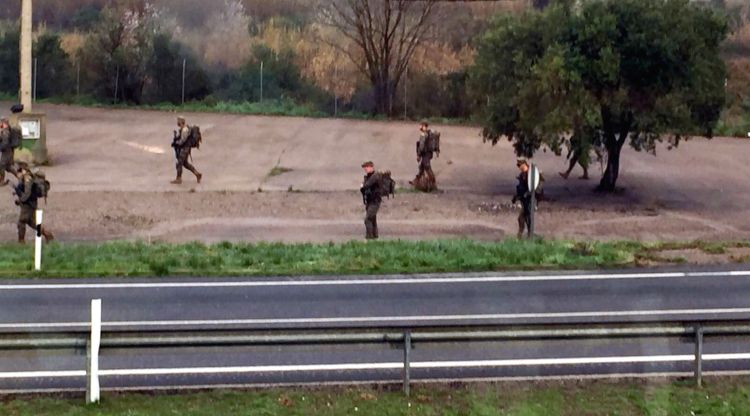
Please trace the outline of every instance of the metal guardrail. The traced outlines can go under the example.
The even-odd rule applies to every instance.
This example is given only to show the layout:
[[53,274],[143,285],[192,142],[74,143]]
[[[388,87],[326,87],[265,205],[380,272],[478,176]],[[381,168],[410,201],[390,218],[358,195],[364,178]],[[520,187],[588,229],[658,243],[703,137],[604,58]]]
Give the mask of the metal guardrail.
[[101,300],[92,300],[92,316],[90,332],[48,332],[18,335],[10,334],[0,335],[0,350],[59,349],[86,349],[87,353],[87,403],[98,402],[100,396],[99,379],[99,349],[206,347],[227,346],[263,346],[345,344],[384,344],[399,345],[403,350],[403,391],[409,396],[411,380],[411,351],[414,343],[548,340],[659,337],[686,337],[694,340],[694,376],[697,387],[702,385],[703,369],[703,342],[705,336],[750,336],[750,320],[728,322],[713,321],[667,322],[645,326],[641,324],[611,324],[586,327],[576,324],[558,324],[519,329],[509,326],[505,329],[482,326],[475,326],[428,328],[383,327],[364,330],[360,328],[313,328],[285,331],[264,330],[264,333],[246,333],[236,330],[230,331],[184,330],[159,333],[111,332],[101,333]]

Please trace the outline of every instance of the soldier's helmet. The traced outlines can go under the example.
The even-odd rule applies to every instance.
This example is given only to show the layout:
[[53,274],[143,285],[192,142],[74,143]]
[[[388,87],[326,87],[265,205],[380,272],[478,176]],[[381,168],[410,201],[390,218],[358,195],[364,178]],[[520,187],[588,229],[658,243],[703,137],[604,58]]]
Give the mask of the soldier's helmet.
[[516,166],[519,167],[525,165],[529,165],[527,160],[524,158],[519,158],[518,160],[517,158]]
[[374,163],[371,161],[367,161],[362,164],[362,168],[369,167],[374,167]]
[[186,119],[182,116],[178,116],[177,118],[177,122],[181,124],[182,124],[186,123]]

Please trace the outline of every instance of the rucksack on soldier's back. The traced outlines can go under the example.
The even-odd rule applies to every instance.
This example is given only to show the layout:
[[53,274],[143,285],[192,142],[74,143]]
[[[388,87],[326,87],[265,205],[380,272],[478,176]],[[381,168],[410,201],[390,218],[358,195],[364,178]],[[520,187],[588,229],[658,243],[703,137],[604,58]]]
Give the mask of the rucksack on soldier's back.
[[11,148],[16,149],[20,147],[21,147],[22,139],[22,132],[20,128],[15,127],[11,127],[10,130],[10,142]]
[[202,144],[202,134],[200,130],[200,126],[190,126],[189,139],[190,147],[200,149],[200,145]]
[[392,178],[390,171],[383,171],[377,173],[379,176],[379,182],[378,180],[379,188],[379,193],[381,197],[389,197],[395,195],[396,186],[396,182]]
[[426,142],[427,151],[437,153],[439,156],[440,150],[440,141],[441,133],[437,131],[431,130]]

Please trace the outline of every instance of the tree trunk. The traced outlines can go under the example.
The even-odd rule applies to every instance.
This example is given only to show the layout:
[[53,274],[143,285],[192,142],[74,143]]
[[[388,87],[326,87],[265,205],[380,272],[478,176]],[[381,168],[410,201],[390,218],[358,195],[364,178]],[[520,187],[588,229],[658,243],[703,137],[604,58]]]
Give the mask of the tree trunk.
[[619,174],[619,167],[621,151],[625,141],[619,141],[614,138],[607,146],[608,160],[606,169],[597,188],[598,191],[603,192],[614,192],[616,188],[616,185]]

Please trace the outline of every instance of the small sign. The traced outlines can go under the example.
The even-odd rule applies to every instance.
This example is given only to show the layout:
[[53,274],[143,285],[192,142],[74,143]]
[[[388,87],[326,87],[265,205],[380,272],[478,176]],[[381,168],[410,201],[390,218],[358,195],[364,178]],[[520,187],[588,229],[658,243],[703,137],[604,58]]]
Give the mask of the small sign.
[[538,187],[540,183],[540,174],[539,170],[535,164],[531,164],[529,171],[528,178],[528,187],[531,192],[535,191]]
[[31,139],[36,140],[40,139],[40,124],[40,120],[30,120],[26,119],[24,120],[20,120],[19,123],[22,133],[23,139]]

